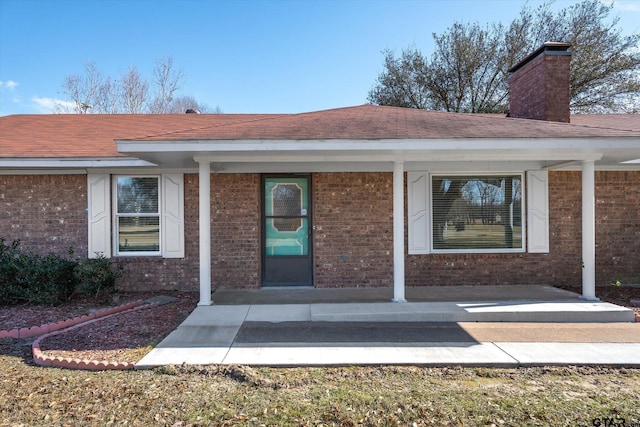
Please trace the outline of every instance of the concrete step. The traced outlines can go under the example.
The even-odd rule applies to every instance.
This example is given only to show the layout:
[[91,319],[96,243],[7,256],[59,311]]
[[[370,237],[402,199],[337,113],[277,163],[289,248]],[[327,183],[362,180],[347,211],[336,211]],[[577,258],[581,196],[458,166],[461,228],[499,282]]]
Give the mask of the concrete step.
[[312,321],[337,322],[507,322],[586,323],[636,322],[633,310],[604,302],[578,301],[574,300],[560,301],[517,301],[444,302],[370,303],[313,304],[310,308]]

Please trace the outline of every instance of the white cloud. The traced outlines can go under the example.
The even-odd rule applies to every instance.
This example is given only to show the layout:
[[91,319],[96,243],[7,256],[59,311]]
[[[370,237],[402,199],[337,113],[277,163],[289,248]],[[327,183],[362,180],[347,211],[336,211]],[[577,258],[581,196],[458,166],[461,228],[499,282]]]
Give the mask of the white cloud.
[[74,107],[74,103],[57,99],[45,97],[34,97],[31,99],[35,105],[37,110],[41,113],[68,112],[72,111]]
[[9,90],[14,90],[19,84],[19,83],[12,80],[9,80],[5,81],[0,81],[0,90],[4,89],[5,88]]
[[640,2],[639,2],[635,0],[632,1],[628,0],[616,0],[614,4],[614,8],[621,11],[630,12],[640,12]]

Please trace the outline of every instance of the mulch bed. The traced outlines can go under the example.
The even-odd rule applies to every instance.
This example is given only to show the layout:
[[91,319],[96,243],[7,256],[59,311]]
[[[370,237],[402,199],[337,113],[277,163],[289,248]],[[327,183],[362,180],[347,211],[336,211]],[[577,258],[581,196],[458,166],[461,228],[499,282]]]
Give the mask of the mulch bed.
[[[140,360],[153,346],[177,327],[196,307],[198,295],[193,293],[163,292],[161,293],[136,293],[120,295],[115,298],[98,300],[76,299],[57,307],[21,306],[0,308],[0,329],[10,329],[40,325],[83,315],[96,310],[137,300],[163,295],[175,297],[177,301],[164,305],[152,305],[136,310],[108,317],[74,329],[69,332],[57,334],[44,338],[40,343],[40,349],[49,356],[65,358],[134,363]],[[25,340],[15,340],[18,345]]]

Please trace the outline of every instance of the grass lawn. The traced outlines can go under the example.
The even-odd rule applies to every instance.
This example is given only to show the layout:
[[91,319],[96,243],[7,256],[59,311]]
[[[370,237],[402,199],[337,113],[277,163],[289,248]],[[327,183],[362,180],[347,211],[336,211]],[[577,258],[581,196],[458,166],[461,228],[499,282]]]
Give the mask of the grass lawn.
[[[449,224],[442,243],[436,243],[437,249],[498,249],[505,248],[505,228],[503,225],[474,223],[475,224],[465,224],[465,230],[456,231],[453,225]],[[518,226],[514,226],[512,232],[513,239],[511,248],[522,248],[522,227]]]
[[[168,425],[172,426],[199,425],[385,426],[390,425],[476,426],[525,425],[563,426],[624,425],[640,425],[640,370],[577,367],[511,369],[391,367],[302,368],[196,367],[168,367],[145,371],[116,371],[94,372],[43,368],[30,365],[28,346],[17,340],[1,340],[0,345],[0,426],[28,425]],[[618,424],[604,424],[604,420],[615,419]]]
[[[107,425],[172,426],[202,425],[281,426],[414,426],[585,426],[640,425],[640,369],[621,369],[590,367],[558,367],[513,369],[392,367],[294,368],[253,368],[242,366],[168,367],[145,371],[79,371],[33,366],[30,340],[0,339],[0,426],[103,426]],[[148,312],[146,317],[116,321],[108,331],[94,330],[98,335],[120,336],[133,337],[130,325],[168,323],[171,316],[181,315],[183,306],[176,303],[163,306],[167,311]],[[628,302],[630,298],[637,298],[636,288],[626,287],[599,288],[599,296]],[[180,301],[187,306],[195,302],[183,295]],[[94,346],[98,340],[94,336],[89,342]]]

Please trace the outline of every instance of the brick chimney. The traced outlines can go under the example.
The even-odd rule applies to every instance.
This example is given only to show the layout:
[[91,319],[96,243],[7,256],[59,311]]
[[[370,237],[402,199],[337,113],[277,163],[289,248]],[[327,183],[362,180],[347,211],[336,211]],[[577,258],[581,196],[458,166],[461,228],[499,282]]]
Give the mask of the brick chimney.
[[570,70],[571,52],[567,50],[572,44],[557,42],[546,42],[539,48],[510,69],[509,84],[510,102],[509,117],[562,122],[570,123]]

